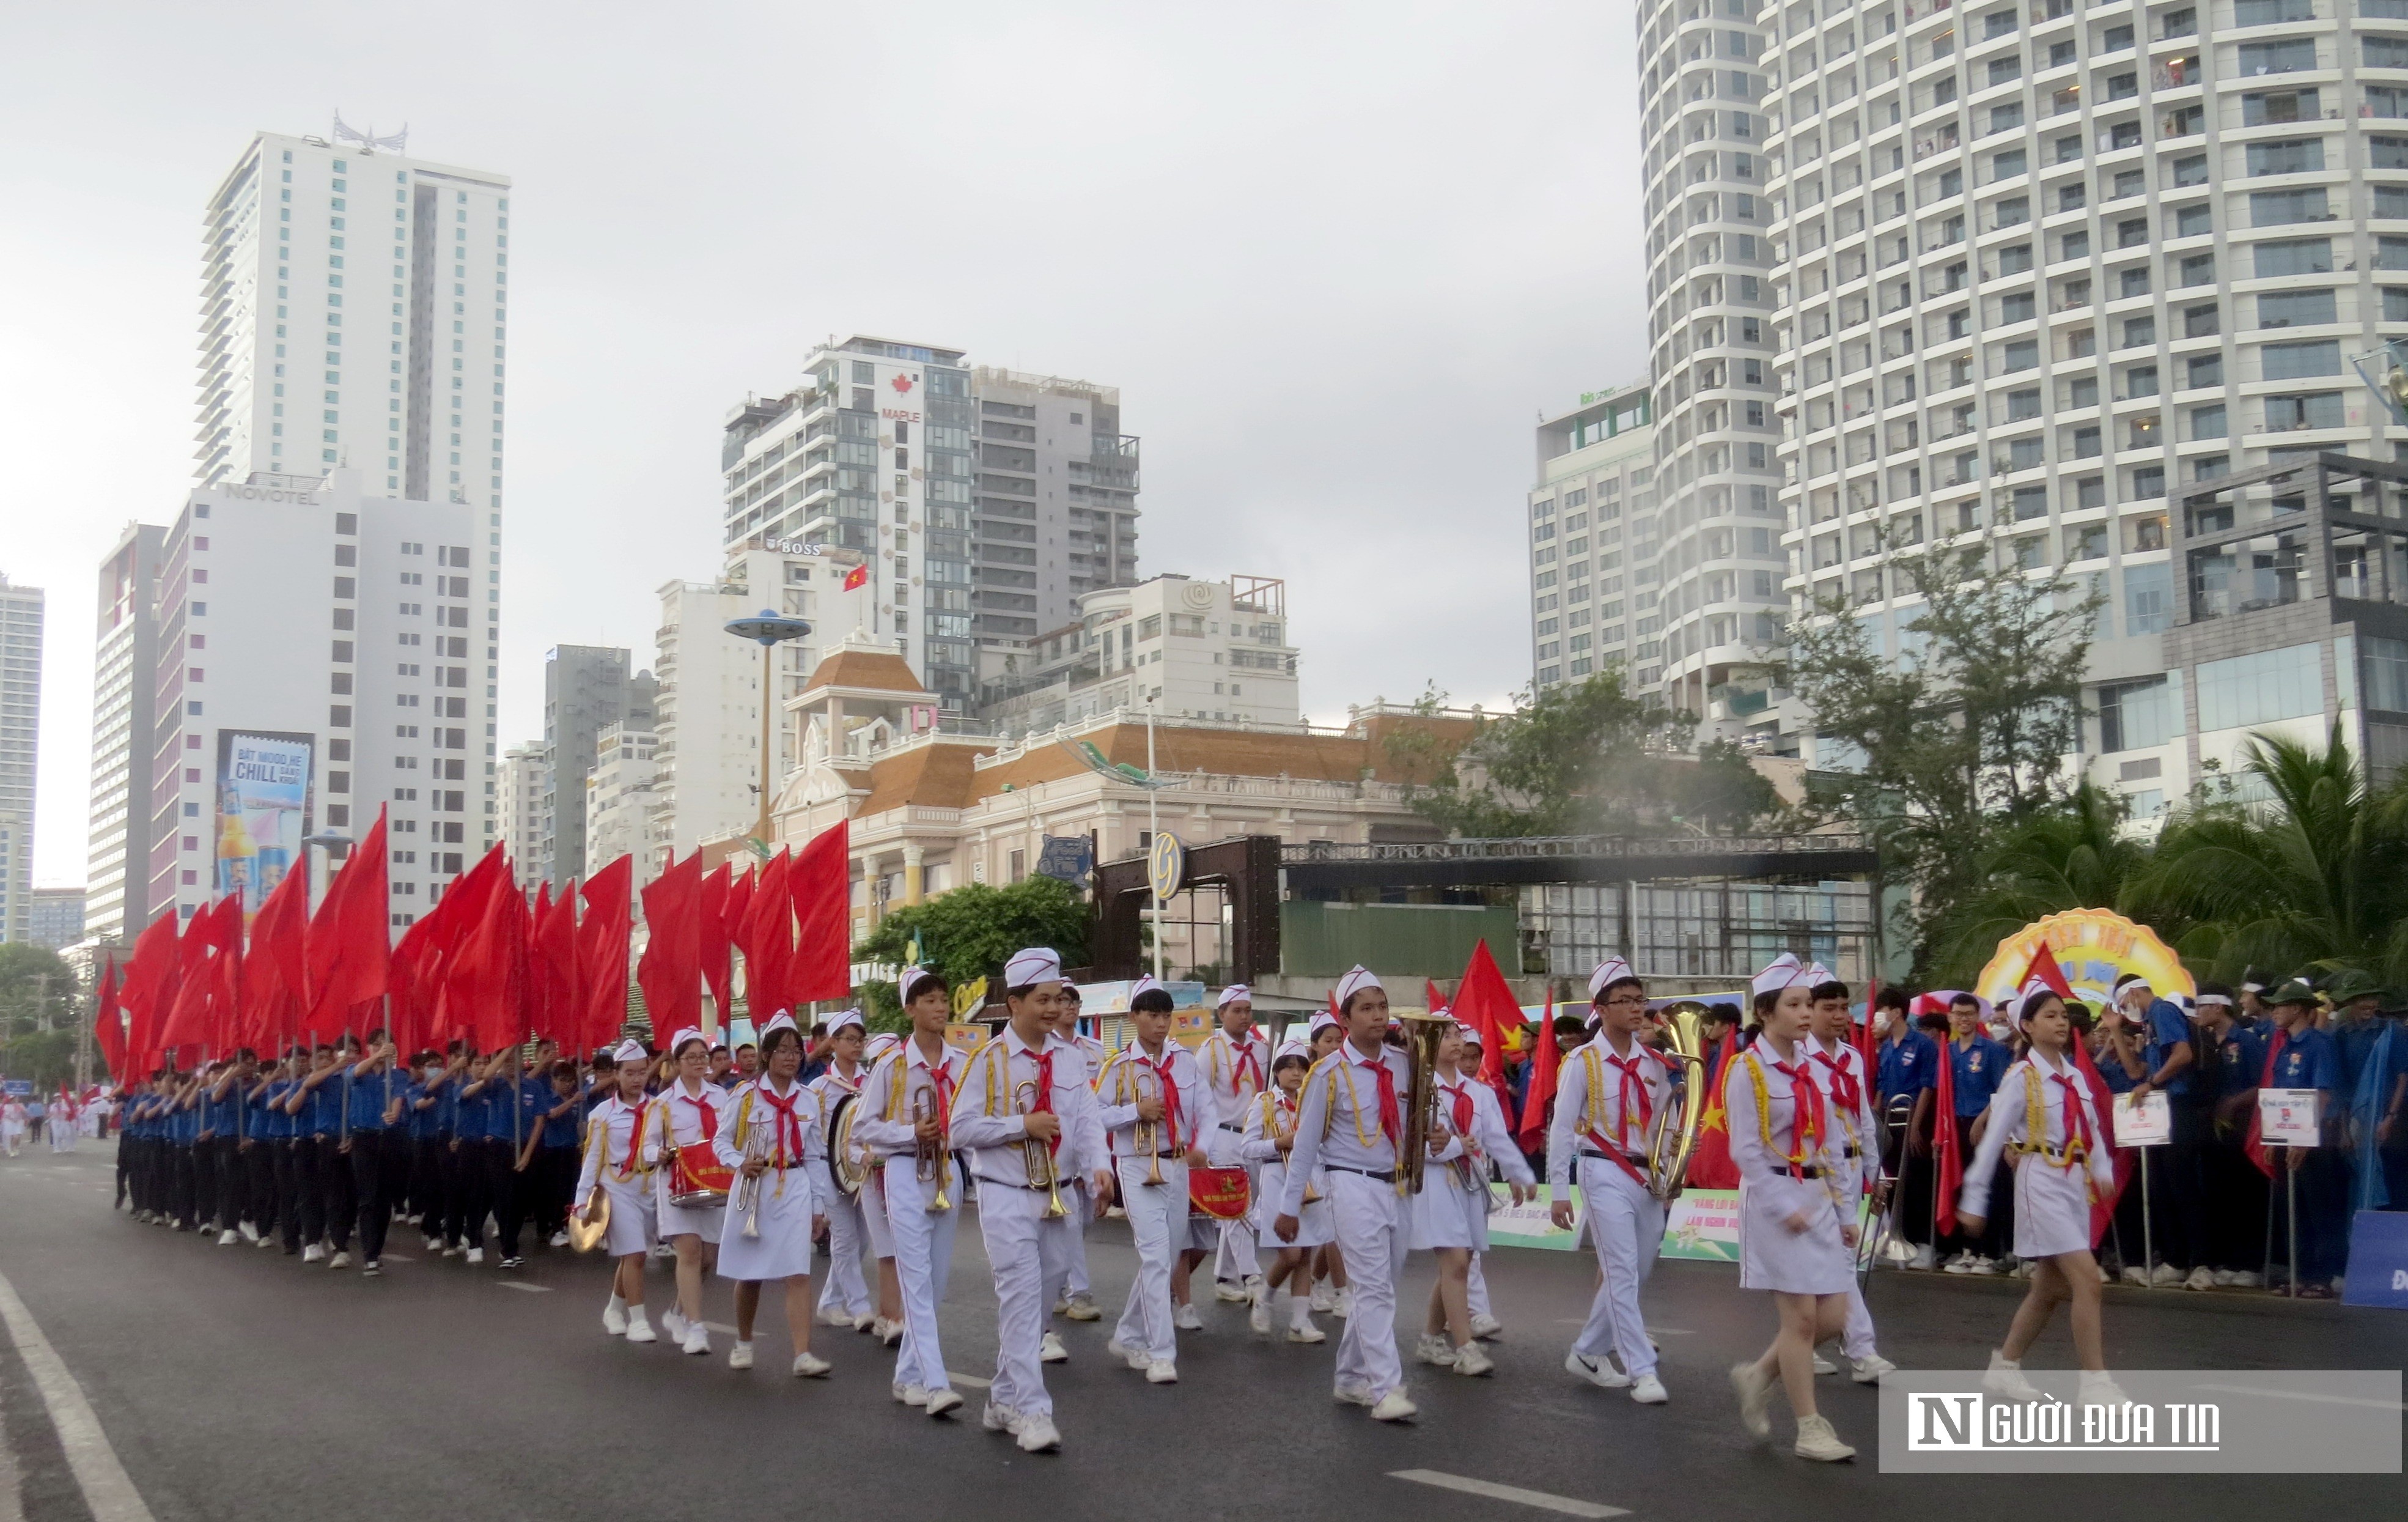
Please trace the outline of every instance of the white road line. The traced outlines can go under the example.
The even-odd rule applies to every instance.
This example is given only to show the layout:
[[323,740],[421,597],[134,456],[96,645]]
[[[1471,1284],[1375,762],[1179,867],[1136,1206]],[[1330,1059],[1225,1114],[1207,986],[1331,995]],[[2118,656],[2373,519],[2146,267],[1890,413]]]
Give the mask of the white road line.
[[68,1463],[95,1522],[152,1522],[152,1515],[123,1468],[74,1377],[50,1343],[5,1276],[0,1276],[0,1314],[45,1404]]
[[10,1445],[4,1440],[0,1440],[0,1522],[23,1522],[20,1479]]
[[1596,1519],[1629,1515],[1628,1510],[1533,1490],[1426,1470],[1390,1472],[1389,1477],[1472,1495],[1526,1505],[1563,1515]]
[[976,1389],[988,1389],[992,1387],[992,1379],[948,1371],[947,1377],[952,1383]]
[[731,1325],[713,1322],[706,1322],[702,1324],[710,1330],[726,1335],[734,1339],[738,1334],[738,1328]]
[[2265,1398],[2344,1405],[2389,1411],[2408,1411],[2408,1405],[2398,1402],[2316,1393],[2263,1388],[2235,1385],[2210,1384],[2199,1386],[2200,1389]]
[[[1683,1336],[1695,1334],[1692,1329],[1651,1326],[1644,1328],[1646,1334],[1652,1338],[1659,1338],[1663,1336]],[[1583,1327],[1586,1325],[1584,1318],[1557,1318],[1555,1324],[1562,1326]]]
[[382,1256],[380,1261],[389,1262],[408,1262],[414,1260],[410,1257],[402,1254],[387,1251]]
[[551,1293],[552,1286],[530,1284],[510,1280],[497,1281],[499,1286],[523,1292],[537,1293]]

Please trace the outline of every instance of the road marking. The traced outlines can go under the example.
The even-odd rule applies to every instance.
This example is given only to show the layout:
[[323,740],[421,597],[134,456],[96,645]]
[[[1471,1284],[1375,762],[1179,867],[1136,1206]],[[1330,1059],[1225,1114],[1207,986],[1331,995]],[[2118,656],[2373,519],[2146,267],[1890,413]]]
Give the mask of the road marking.
[[523,1292],[537,1293],[545,1293],[552,1292],[552,1286],[548,1285],[529,1284],[509,1280],[497,1281],[500,1286]]
[[2408,1411],[2408,1406],[2398,1402],[2316,1393],[2262,1388],[2243,1386],[2211,1384],[2200,1386],[2200,1389],[2264,1398],[2344,1405],[2388,1411]]
[[414,1260],[410,1257],[402,1254],[387,1251],[382,1256],[380,1261],[389,1262],[408,1262]]
[[123,1468],[74,1377],[50,1343],[5,1276],[0,1276],[0,1316],[34,1380],[60,1440],[62,1449],[95,1522],[152,1522],[152,1515]]
[[1608,1518],[1630,1515],[1627,1510],[1524,1488],[1427,1470],[1390,1472],[1389,1477],[1437,1487],[1521,1504],[1563,1515],[1594,1519]]
[[738,1336],[738,1328],[731,1325],[713,1322],[701,1323],[710,1330],[726,1335],[732,1338]]
[[[1683,1336],[1695,1334],[1692,1329],[1657,1327],[1644,1328],[1645,1334],[1653,1338],[1659,1338],[1663,1336]],[[1583,1327],[1586,1325],[1585,1318],[1557,1318],[1555,1324],[1561,1326]]]
[[978,1376],[948,1371],[947,1377],[952,1383],[976,1389],[988,1389],[992,1387],[992,1380]]
[[23,1522],[21,1483],[10,1443],[0,1440],[0,1522]]

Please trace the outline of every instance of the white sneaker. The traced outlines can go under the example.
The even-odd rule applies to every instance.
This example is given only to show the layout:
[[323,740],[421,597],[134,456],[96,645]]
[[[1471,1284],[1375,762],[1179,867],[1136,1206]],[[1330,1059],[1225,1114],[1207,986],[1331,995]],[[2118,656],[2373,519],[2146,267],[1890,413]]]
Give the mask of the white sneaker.
[[1574,1352],[1567,1354],[1564,1365],[1567,1371],[1600,1388],[1624,1388],[1631,1383],[1627,1376],[1603,1360],[1592,1361]]
[[748,1370],[754,1366],[753,1346],[751,1342],[738,1340],[732,1345],[728,1358],[728,1367],[732,1370]]
[[1173,1317],[1174,1328],[1181,1330],[1201,1330],[1203,1326],[1199,1313],[1192,1302],[1176,1307]]
[[1165,1359],[1151,1360],[1145,1371],[1146,1379],[1150,1384],[1166,1385],[1177,1383],[1178,1377],[1174,1362]]
[[1838,1372],[1838,1365],[1817,1351],[1813,1354],[1812,1364],[1813,1372],[1817,1375],[1834,1374]]
[[2157,1267],[2149,1281],[2153,1287],[2169,1287],[2182,1285],[2187,1276],[2185,1271],[2171,1264],[2161,1263]]
[[997,1404],[990,1400],[983,1408],[981,1424],[985,1430],[1002,1432],[1017,1432],[1022,1423],[1021,1415],[1010,1408]]
[[662,1328],[673,1341],[682,1342],[688,1329],[688,1324],[680,1310],[673,1304],[664,1311],[661,1320]]
[[876,1330],[881,1318],[873,1312],[866,1312],[850,1318],[848,1323],[855,1332],[871,1332]]
[[1375,1399],[1368,1387],[1358,1383],[1341,1381],[1333,1386],[1333,1398],[1342,1403],[1369,1407],[1376,1403]]
[[422,1250],[431,1255],[443,1253],[443,1244],[439,1239],[432,1236],[424,1236],[422,1241]]
[[2077,1404],[2081,1406],[2100,1405],[2111,1407],[2119,1407],[2128,1403],[2129,1399],[2106,1371],[2083,1371],[2079,1376]]
[[2246,1288],[2254,1288],[2262,1287],[2264,1281],[2263,1275],[2256,1271],[2234,1271],[2230,1281],[2232,1287]]
[[1102,1313],[1090,1293],[1082,1291],[1068,1297],[1063,1314],[1070,1320],[1082,1322],[1093,1322],[1101,1319]]
[[1332,1314],[1337,1310],[1338,1302],[1336,1296],[1327,1284],[1324,1282],[1312,1285],[1309,1292],[1308,1302],[1312,1311],[1321,1314]]
[[1352,1286],[1348,1285],[1338,1292],[1333,1313],[1342,1318],[1350,1318],[1354,1306],[1354,1298]]
[[331,1270],[346,1270],[351,1266],[351,1258],[348,1250],[338,1250],[333,1256],[328,1265]]
[[1248,1298],[1247,1291],[1242,1285],[1217,1279],[1214,1284],[1215,1299],[1229,1303],[1244,1303]]
[[1040,1344],[1040,1363],[1067,1363],[1069,1359],[1068,1351],[1057,1334],[1049,1330],[1042,1334]]
[[325,1256],[323,1248],[318,1244],[312,1243],[303,1248],[302,1262],[308,1264],[322,1261]]
[[1756,1362],[1733,1365],[1728,1376],[1740,1401],[1740,1413],[1742,1425],[1752,1436],[1759,1440],[1769,1437],[1770,1429],[1770,1417],[1767,1410],[1773,1381]]
[[1836,1462],[1854,1458],[1856,1450],[1839,1440],[1828,1418],[1814,1415],[1800,1418],[1793,1452],[1799,1457],[1824,1462]]
[[875,1323],[873,1328],[882,1345],[891,1346],[899,1341],[904,1329],[903,1321],[898,1320],[882,1320]]
[[240,1236],[235,1229],[224,1229],[220,1232],[216,1244],[220,1246],[234,1245]]
[[925,1395],[924,1411],[932,1417],[939,1417],[960,1407],[965,1403],[963,1397],[950,1387],[928,1390]]
[[1896,1371],[1897,1366],[1875,1353],[1859,1359],[1850,1359],[1851,1377],[1853,1381],[1861,1385],[1876,1385],[1884,1374]]
[[2234,1281],[2233,1271],[2220,1269],[2212,1271],[2211,1278],[2214,1287],[2232,1287]]
[[1930,1244],[1925,1243],[1915,1247],[1908,1264],[1909,1268],[1917,1271],[1928,1271],[1934,1268],[1935,1260],[1934,1251]]
[[1455,1352],[1442,1335],[1426,1333],[1420,1337],[1416,1345],[1415,1357],[1417,1361],[1440,1367],[1451,1367],[1455,1361]]
[[681,1340],[682,1351],[688,1354],[699,1356],[708,1355],[710,1350],[709,1328],[701,1323],[689,1323]]
[[261,1236],[252,1223],[247,1221],[239,1224],[238,1233],[242,1240],[257,1242]]
[[565,1229],[552,1233],[548,1240],[548,1245],[552,1248],[566,1247],[569,1243],[569,1238]]
[[1271,1328],[1271,1315],[1267,1295],[1257,1286],[1249,1314],[1249,1328],[1257,1335],[1268,1334]]
[[1476,1339],[1490,1340],[1500,1338],[1503,1328],[1501,1323],[1494,1314],[1474,1314],[1470,1320],[1470,1331]]
[[791,1365],[791,1373],[797,1378],[818,1378],[826,1376],[832,1370],[833,1364],[807,1350],[796,1355]]
[[2121,1275],[2123,1282],[2136,1285],[2146,1287],[2149,1282],[2147,1272],[2143,1267],[2136,1265],[2128,1265],[2123,1268]]
[[481,1247],[472,1246],[466,1249],[465,1256],[465,1262],[469,1266],[480,1266],[484,1260],[484,1253]]
[[2216,1272],[2202,1264],[2194,1268],[2183,1283],[2183,1287],[2187,1290],[2200,1291],[2217,1287]]
[[1017,1446],[1024,1452],[1031,1454],[1059,1450],[1062,1445],[1062,1437],[1048,1414],[1037,1414],[1023,1417],[1016,1433]]
[[[1965,1271],[1978,1275],[1996,1276],[2002,1271],[2000,1264],[1996,1260],[1987,1256],[1975,1256]],[[1836,1437],[1832,1441],[1836,1443]]]
[[630,1307],[625,1340],[632,1343],[650,1343],[657,1341],[657,1336],[648,1322],[644,1310],[640,1307]]
[[2000,1352],[1993,1349],[1982,1384],[1984,1394],[1994,1399],[2021,1402],[2040,1401],[2045,1398],[2024,1374],[2019,1361],[2006,1359]]
[[625,1301],[614,1294],[606,1304],[606,1308],[602,1315],[602,1322],[608,1334],[616,1336],[624,1334],[628,1330],[629,1321]]
[[923,1386],[915,1384],[895,1383],[891,1387],[891,1392],[896,1400],[910,1407],[924,1408],[927,1403],[929,1392]]
[[1370,1415],[1373,1420],[1392,1423],[1408,1421],[1417,1414],[1418,1406],[1407,1397],[1402,1388],[1390,1390],[1370,1408]]
[[1971,1271],[1973,1256],[1970,1250],[1962,1250],[1948,1260],[1942,1267],[1942,1272],[1962,1274]]
[[1309,1344],[1324,1343],[1326,1339],[1326,1334],[1309,1322],[1291,1325],[1286,1334],[1286,1341],[1293,1343]]
[[1475,1340],[1462,1344],[1453,1349],[1452,1371],[1458,1375],[1478,1376],[1492,1373],[1496,1366]]
[[1640,1376],[1633,1384],[1630,1390],[1630,1399],[1637,1403],[1652,1405],[1665,1404],[1669,1400],[1669,1393],[1658,1378],[1653,1372]]

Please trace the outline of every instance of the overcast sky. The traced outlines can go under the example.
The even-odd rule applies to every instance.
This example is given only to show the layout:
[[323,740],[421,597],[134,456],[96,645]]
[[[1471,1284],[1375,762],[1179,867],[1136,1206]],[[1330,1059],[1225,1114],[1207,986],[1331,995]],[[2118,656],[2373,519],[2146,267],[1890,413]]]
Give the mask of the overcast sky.
[[1120,386],[1125,429],[1143,437],[1140,573],[1284,576],[1310,714],[1438,685],[1459,701],[1498,702],[1529,680],[1519,524],[1537,416],[1645,369],[1632,12],[1627,4],[1202,4],[632,5],[106,4],[7,6],[0,28],[0,573],[49,591],[36,873],[44,885],[84,881],[94,566],[125,521],[169,522],[191,482],[200,208],[253,132],[408,127],[410,154],[513,178],[501,744],[539,736],[542,653],[558,642],[627,645],[649,666],[660,582],[715,573],[718,435],[732,403],[791,387],[813,341],[856,332],[966,349],[971,360]]

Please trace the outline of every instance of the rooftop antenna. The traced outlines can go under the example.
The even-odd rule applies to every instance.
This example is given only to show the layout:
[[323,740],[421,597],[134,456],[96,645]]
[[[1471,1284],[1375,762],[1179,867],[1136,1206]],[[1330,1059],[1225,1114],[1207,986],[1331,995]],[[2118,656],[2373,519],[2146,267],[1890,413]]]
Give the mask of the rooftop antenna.
[[406,152],[408,127],[406,122],[399,133],[382,136],[377,136],[373,125],[366,133],[352,128],[343,122],[337,109],[335,114],[331,137],[336,143],[352,142],[370,154],[382,151],[395,152]]

